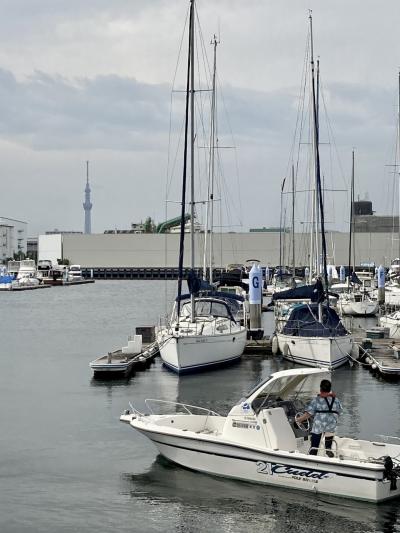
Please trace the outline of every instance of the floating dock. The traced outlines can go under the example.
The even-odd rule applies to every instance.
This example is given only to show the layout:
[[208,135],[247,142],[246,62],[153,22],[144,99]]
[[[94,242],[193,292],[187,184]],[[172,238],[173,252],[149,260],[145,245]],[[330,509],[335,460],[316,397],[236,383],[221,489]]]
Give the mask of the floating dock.
[[74,280],[70,281],[68,280],[64,280],[60,278],[55,279],[55,280],[51,278],[43,278],[43,283],[48,286],[66,286],[79,285],[91,283],[94,283],[95,281],[94,279],[90,279]]
[[0,289],[0,293],[3,292],[10,292],[19,291],[34,290],[48,288],[50,288],[50,285],[47,285],[42,284],[38,285],[34,285],[28,286],[23,285],[19,286],[13,286],[15,287],[10,286],[9,288],[2,288]]
[[384,377],[400,379],[400,338],[399,340],[387,338],[356,338],[355,340],[359,346],[360,349],[359,360],[361,362],[371,370],[378,373]]
[[270,337],[265,337],[259,340],[253,340],[251,339],[247,340],[246,345],[244,351],[244,355],[272,355],[272,342]]
[[94,377],[107,378],[127,377],[137,370],[143,370],[149,367],[159,353],[157,341],[153,343],[146,345],[140,353],[131,355],[129,354],[122,353],[122,350],[118,350],[111,352],[96,359],[89,363],[90,368],[94,371]]

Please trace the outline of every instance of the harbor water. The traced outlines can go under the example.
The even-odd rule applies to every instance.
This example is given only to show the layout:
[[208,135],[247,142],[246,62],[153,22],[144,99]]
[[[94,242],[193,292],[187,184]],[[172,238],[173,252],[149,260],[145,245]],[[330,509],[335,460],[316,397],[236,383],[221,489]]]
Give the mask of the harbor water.
[[[151,442],[118,420],[130,401],[141,410],[146,398],[157,398],[208,407],[224,415],[255,382],[277,370],[292,366],[275,357],[245,356],[241,362],[231,367],[201,374],[178,377],[163,368],[159,357],[149,369],[122,380],[102,381],[92,379],[89,362],[98,356],[123,346],[136,327],[155,324],[165,311],[165,295],[172,300],[176,283],[157,281],[98,281],[94,284],[74,287],[57,287],[44,291],[9,292],[0,294],[1,337],[0,408],[0,533],[51,532],[198,532],[202,531],[239,532],[400,532],[400,502],[394,501],[378,505],[240,482],[197,473],[172,464],[161,458]],[[400,437],[400,384],[381,381],[359,365],[342,367],[333,373],[333,386],[344,407],[337,434],[373,439],[378,433]],[[273,329],[273,313],[265,313],[266,334]],[[353,327],[364,326],[359,320]]]

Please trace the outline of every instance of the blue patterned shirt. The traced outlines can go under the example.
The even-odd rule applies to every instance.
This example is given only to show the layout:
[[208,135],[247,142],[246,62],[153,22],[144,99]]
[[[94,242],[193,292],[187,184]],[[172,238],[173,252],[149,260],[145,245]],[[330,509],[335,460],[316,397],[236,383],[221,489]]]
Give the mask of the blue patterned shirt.
[[[336,411],[337,414],[329,412],[329,408],[326,399],[331,404],[333,397],[324,398],[318,395],[317,397],[312,400],[305,410],[314,417],[312,428],[312,433],[319,434],[327,432],[334,433],[336,428],[338,416],[343,410],[342,406],[339,400],[335,397],[332,406],[332,411]],[[323,412],[316,412],[318,411],[325,411]]]

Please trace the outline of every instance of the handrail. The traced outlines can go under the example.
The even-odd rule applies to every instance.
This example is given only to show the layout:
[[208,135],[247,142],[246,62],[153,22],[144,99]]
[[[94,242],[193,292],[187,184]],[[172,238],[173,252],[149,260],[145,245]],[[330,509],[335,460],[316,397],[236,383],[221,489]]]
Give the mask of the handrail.
[[182,403],[164,400],[156,399],[145,399],[146,408],[147,407],[151,414],[156,414],[150,406],[150,402],[179,406],[183,407],[189,414],[194,414],[190,410],[190,408],[206,412],[208,416],[221,416],[220,414],[210,409],[205,408]]

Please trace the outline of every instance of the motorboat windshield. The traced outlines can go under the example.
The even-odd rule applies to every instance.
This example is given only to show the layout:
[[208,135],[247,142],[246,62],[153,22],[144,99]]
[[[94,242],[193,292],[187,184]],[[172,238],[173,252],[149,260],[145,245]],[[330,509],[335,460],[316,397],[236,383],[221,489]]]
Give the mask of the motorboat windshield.
[[330,379],[330,372],[326,370],[318,368],[319,369],[304,369],[284,371],[273,374],[268,378],[255,386],[246,396],[245,401],[251,405],[256,412],[266,407],[273,407],[277,406],[277,402],[290,401],[306,403],[320,391],[320,383],[321,379]]

